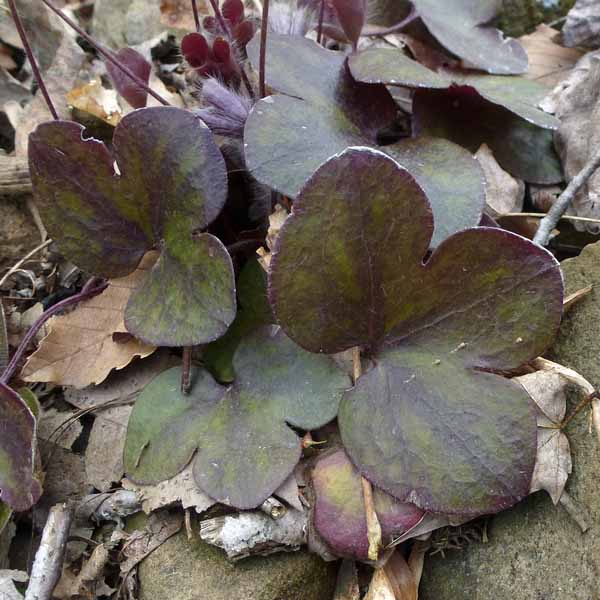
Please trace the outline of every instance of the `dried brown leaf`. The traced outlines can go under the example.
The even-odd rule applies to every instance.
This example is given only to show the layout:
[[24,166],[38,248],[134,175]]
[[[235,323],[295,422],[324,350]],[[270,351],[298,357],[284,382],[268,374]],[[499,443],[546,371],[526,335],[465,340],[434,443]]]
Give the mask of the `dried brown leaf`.
[[69,450],[81,434],[83,427],[79,419],[73,418],[75,414],[71,411],[64,411],[60,412],[53,408],[44,411],[43,409],[37,424],[37,432],[39,439],[52,442],[68,450]]
[[396,600],[418,600],[418,585],[413,572],[399,550],[395,550],[391,555],[383,568],[387,576],[392,591]]
[[73,88],[67,95],[67,100],[70,106],[77,110],[82,111],[114,127],[118,124],[122,116],[122,110],[117,99],[117,91],[104,88],[98,79],[93,79],[89,83]]
[[336,587],[333,600],[360,600],[360,592],[357,573],[356,564],[354,560],[348,559],[343,559],[338,572]]
[[48,321],[49,334],[42,341],[37,351],[31,355],[22,372],[23,380],[30,382],[48,382],[80,388],[101,383],[113,369],[122,369],[136,357],[145,357],[153,353],[156,348],[132,338],[122,343],[113,339],[114,333],[127,333],[123,318],[125,307],[133,290],[137,287],[156,259],[156,252],[149,252],[144,258],[135,272],[125,277],[113,280],[103,293],[82,303],[71,313],[54,317]]
[[392,585],[384,569],[377,569],[374,573],[367,593],[364,600],[396,600]]
[[519,41],[526,50],[529,58],[529,68],[524,77],[539,81],[551,88],[565,79],[569,74],[571,69],[583,55],[582,50],[575,48],[567,48],[557,43],[561,33],[546,24],[540,24],[533,33],[521,37]]
[[483,168],[486,184],[486,199],[485,212],[490,216],[495,219],[505,214],[518,212],[522,212],[525,193],[525,185],[523,181],[514,178],[500,167],[491,150],[485,143],[477,150],[476,157]]

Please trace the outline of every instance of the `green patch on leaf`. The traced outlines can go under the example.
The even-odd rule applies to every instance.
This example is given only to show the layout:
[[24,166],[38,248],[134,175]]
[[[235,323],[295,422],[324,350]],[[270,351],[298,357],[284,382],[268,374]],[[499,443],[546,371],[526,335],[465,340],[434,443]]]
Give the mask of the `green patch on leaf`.
[[215,499],[241,509],[254,508],[263,502],[292,472],[300,457],[301,449],[300,439],[290,426],[307,430],[318,428],[335,418],[342,394],[349,386],[349,378],[336,367],[331,358],[304,352],[279,329],[276,333],[271,326],[265,326],[244,339],[235,353],[233,364],[236,380],[230,388],[220,386],[205,369],[195,371],[189,396],[180,393],[181,369],[176,368],[163,373],[144,389],[137,401],[129,422],[124,457],[125,471],[135,482],[155,483],[172,477],[185,467],[195,453],[193,470],[196,481],[202,490]]
[[302,189],[277,241],[270,273],[270,297],[278,321],[291,338],[310,351],[334,353],[359,345],[372,355],[376,366],[360,378],[355,388],[344,395],[338,420],[346,450],[363,475],[399,499],[433,512],[473,515],[494,512],[511,505],[528,492],[535,456],[535,420],[528,395],[496,374],[479,372],[510,370],[543,353],[556,334],[562,311],[562,278],[558,264],[550,253],[521,237],[499,229],[472,228],[449,237],[424,263],[432,233],[431,209],[413,177],[382,153],[353,148],[325,163]]
[[[247,120],[244,137],[247,165],[256,179],[295,199],[305,182],[322,163],[351,146],[377,147],[377,134],[394,120],[398,108],[384,85],[360,83],[354,80],[349,71],[345,53],[328,51],[309,39],[271,34],[268,39],[266,75],[269,86],[281,94],[268,97],[258,102]],[[479,223],[484,199],[483,177],[480,167],[469,153],[453,143],[422,137],[378,148],[409,169],[418,166],[415,175],[419,183],[427,192],[434,212],[436,228],[433,245],[437,244],[450,234]],[[248,46],[249,58],[257,65],[259,44],[256,37]]]
[[143,285],[132,295],[126,311],[126,322],[130,333],[153,345],[182,346],[209,342],[223,335],[235,316],[235,290],[231,260],[221,243],[210,234],[197,234],[211,224],[224,206],[227,192],[227,178],[224,160],[209,130],[191,112],[171,107],[139,109],[125,116],[115,129],[112,153],[102,142],[84,137],[85,131],[78,123],[61,121],[43,123],[29,137],[29,162],[36,201],[47,229],[65,255],[83,269],[104,277],[119,277],[133,272],[147,249],[158,248],[162,254]]

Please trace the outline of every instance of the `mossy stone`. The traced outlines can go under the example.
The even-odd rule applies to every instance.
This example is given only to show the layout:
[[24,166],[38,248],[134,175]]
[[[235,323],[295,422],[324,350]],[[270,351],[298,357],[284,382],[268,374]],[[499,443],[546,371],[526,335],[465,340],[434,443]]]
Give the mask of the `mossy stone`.
[[570,9],[575,4],[575,0],[503,0],[503,8],[498,20],[499,27],[508,35],[512,37],[518,37],[531,32],[541,23],[549,23],[566,15]]
[[[520,505],[493,518],[488,526],[489,543],[470,545],[460,551],[449,551],[445,559],[438,555],[427,558],[421,584],[420,600],[600,600],[599,578],[600,574],[600,446],[597,436],[588,429],[588,412],[584,411],[572,421],[567,430],[573,456],[573,473],[567,485],[568,494],[585,509],[591,526],[584,534],[560,506],[555,507],[544,492],[533,495]],[[548,357],[580,372],[596,387],[600,387],[600,242],[585,248],[580,257],[562,262],[567,295],[593,283],[598,288],[571,308],[564,318],[558,338]],[[570,398],[570,409],[582,396],[574,392]]]

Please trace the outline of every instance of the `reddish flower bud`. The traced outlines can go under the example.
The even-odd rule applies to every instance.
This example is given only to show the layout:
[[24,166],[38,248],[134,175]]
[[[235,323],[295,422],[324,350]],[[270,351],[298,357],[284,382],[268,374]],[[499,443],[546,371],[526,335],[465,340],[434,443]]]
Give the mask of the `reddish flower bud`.
[[192,67],[197,68],[205,64],[209,55],[209,47],[205,37],[201,34],[193,32],[184,36],[181,43],[181,51],[187,61]]

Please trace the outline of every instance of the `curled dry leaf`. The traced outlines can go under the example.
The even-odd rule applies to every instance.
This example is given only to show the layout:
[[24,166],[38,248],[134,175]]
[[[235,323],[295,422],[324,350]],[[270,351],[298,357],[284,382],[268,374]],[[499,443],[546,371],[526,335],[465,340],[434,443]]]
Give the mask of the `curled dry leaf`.
[[136,270],[128,276],[112,280],[106,290],[94,298],[83,302],[73,312],[51,318],[48,323],[49,334],[43,339],[38,349],[29,358],[22,372],[23,380],[30,382],[49,382],[81,388],[102,383],[113,369],[122,369],[136,357],[144,357],[153,353],[156,348],[129,336],[126,341],[115,341],[114,333],[127,333],[124,322],[124,311],[132,293],[139,285],[158,257],[155,252],[148,252]]
[[78,111],[82,111],[114,127],[118,124],[122,116],[122,110],[117,99],[117,95],[115,91],[103,87],[101,81],[97,79],[94,79],[89,82],[73,89],[67,95],[67,99],[69,106]]
[[484,211],[495,220],[506,213],[522,212],[525,193],[525,185],[523,181],[514,178],[500,167],[488,145],[483,144],[475,155],[483,169],[486,181],[486,205]]
[[560,430],[560,425],[565,416],[566,408],[566,395],[565,391],[568,381],[555,372],[549,371],[538,371],[536,372],[515,378],[527,391],[539,408],[538,423],[538,445],[536,461],[531,483],[531,492],[546,490],[553,500],[554,504],[558,503],[572,469],[571,455],[568,437]]

